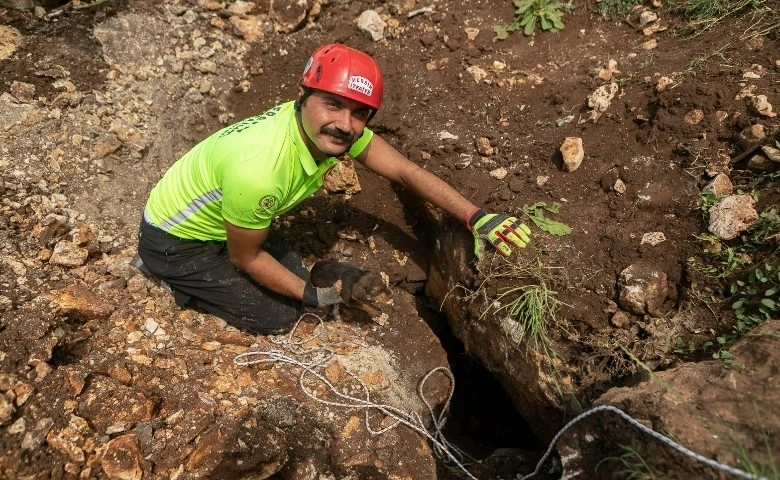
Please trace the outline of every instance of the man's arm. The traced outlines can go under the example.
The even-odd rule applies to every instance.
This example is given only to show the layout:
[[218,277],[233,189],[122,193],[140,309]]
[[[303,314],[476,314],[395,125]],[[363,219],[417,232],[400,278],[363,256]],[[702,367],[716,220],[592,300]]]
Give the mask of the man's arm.
[[511,247],[524,248],[530,240],[530,229],[517,218],[503,214],[487,213],[465,198],[450,185],[433,174],[423,169],[409,160],[380,137],[375,134],[366,148],[356,159],[373,171],[409,189],[425,200],[440,208],[464,223],[474,236],[476,257],[480,259],[483,251],[482,241],[485,240],[498,250],[502,255],[508,256],[512,253]]
[[242,228],[225,222],[227,237],[227,247],[230,260],[236,267],[247,273],[256,281],[265,287],[279,294],[302,301],[304,293],[305,281],[283,266],[272,256],[262,249],[270,230],[267,228],[258,230]]
[[465,223],[468,216],[476,210],[476,206],[443,180],[409,160],[379,136],[375,134],[366,148],[356,159],[371,170],[399,184],[412,191],[423,199],[444,210],[454,217]]

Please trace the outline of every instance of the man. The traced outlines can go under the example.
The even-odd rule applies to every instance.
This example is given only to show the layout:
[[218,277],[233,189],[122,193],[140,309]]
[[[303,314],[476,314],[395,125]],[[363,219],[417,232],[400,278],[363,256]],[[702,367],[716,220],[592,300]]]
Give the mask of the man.
[[297,100],[283,104],[215,132],[174,163],[150,193],[139,232],[139,255],[133,263],[171,288],[177,303],[209,312],[240,328],[264,334],[288,331],[300,315],[301,308],[315,308],[342,302],[336,286],[320,289],[311,285],[306,267],[271,225],[274,217],[290,210],[321,187],[323,175],[345,152],[371,170],[399,184],[464,222],[475,238],[475,252],[479,257],[483,237],[507,256],[512,252],[510,246],[525,247],[531,231],[514,217],[485,213],[438,177],[414,164],[365,126],[382,105],[383,81],[378,65],[369,55],[337,43],[319,48],[311,55],[303,74]]

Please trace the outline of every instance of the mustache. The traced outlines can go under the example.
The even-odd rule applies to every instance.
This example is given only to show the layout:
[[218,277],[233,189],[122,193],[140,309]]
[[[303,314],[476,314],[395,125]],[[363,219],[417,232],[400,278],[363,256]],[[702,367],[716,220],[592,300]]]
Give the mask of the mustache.
[[334,127],[329,127],[325,126],[327,127],[322,127],[320,133],[331,136],[340,140],[351,143],[355,140],[355,136],[347,132],[341,130]]

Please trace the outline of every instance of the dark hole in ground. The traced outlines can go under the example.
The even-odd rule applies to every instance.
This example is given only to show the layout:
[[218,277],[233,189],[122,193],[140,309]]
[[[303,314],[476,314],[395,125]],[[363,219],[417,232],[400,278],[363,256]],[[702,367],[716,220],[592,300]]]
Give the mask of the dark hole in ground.
[[466,352],[463,345],[452,333],[445,318],[438,312],[426,305],[424,300],[419,300],[418,305],[418,312],[438,337],[447,354],[451,369],[455,379],[455,387],[444,431],[445,438],[478,461],[483,460],[499,450],[538,451],[546,448],[531,430],[527,423],[514,406],[510,398],[496,378],[475,359]]

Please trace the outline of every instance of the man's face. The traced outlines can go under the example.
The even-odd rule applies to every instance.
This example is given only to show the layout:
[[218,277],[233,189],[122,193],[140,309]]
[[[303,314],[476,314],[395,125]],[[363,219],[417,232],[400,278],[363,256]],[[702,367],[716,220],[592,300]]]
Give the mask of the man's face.
[[361,103],[335,94],[314,90],[301,107],[301,126],[305,132],[304,138],[314,158],[318,160],[328,157],[337,157],[345,153],[349,148],[361,135],[371,112],[371,108]]

